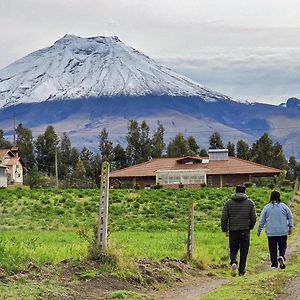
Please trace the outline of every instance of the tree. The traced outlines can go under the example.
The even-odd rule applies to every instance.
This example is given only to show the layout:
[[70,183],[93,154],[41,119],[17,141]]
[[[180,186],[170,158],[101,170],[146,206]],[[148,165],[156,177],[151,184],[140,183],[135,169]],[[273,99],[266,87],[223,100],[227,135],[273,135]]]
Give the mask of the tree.
[[124,148],[119,144],[118,144],[114,147],[113,152],[113,159],[112,168],[116,169],[120,169],[126,167],[127,165],[127,161],[126,152]]
[[164,132],[165,132],[164,128],[162,124],[159,124],[158,128],[157,128],[156,132],[154,132],[151,142],[151,146],[152,148],[151,153],[151,157],[154,158],[158,158],[162,157],[163,152],[165,147],[164,138]]
[[127,146],[126,151],[128,162],[129,165],[133,165],[138,163],[140,161],[141,157],[141,129],[137,121],[135,120],[130,120],[128,124],[128,133],[126,137],[127,141]]
[[178,133],[173,140],[170,141],[167,148],[167,153],[168,157],[178,157],[187,156],[189,152],[189,146],[188,142],[181,133]]
[[80,153],[79,157],[82,162],[83,162],[86,172],[86,176],[90,178],[92,178],[94,177],[93,168],[93,162],[94,156],[93,152],[91,152],[88,148],[84,147]]
[[273,158],[272,159],[273,151],[273,143],[268,134],[264,133],[252,146],[252,150],[251,153],[252,159],[254,162],[268,166],[272,166]]
[[16,143],[18,147],[19,155],[22,159],[27,169],[30,170],[32,169],[36,162],[34,154],[34,149],[32,132],[30,129],[26,128],[21,124],[20,123],[17,127],[16,132],[17,136]]
[[209,156],[207,150],[203,148],[203,149],[200,150],[199,155],[199,156],[204,157],[208,157]]
[[44,160],[44,158],[46,154],[46,150],[45,146],[44,135],[42,134],[37,137],[37,138],[34,142],[35,148],[36,158],[38,169],[39,171],[46,172],[45,158]]
[[199,150],[199,147],[197,143],[196,142],[195,138],[193,136],[189,136],[187,139],[187,140],[189,147],[189,151],[190,149],[189,153],[192,155],[197,155]]
[[79,159],[76,164],[74,172],[74,177],[78,179],[82,180],[86,178],[86,171],[84,165],[84,163]]
[[42,175],[38,170],[37,166],[35,164],[28,173],[26,177],[26,184],[30,186],[30,188],[39,187],[42,183],[42,179],[41,181]]
[[251,151],[248,144],[243,140],[239,140],[237,143],[237,151],[236,156],[241,159],[248,160],[250,160],[251,156]]
[[79,153],[77,149],[78,148],[72,147],[70,153],[70,161],[72,169],[72,171],[74,171],[78,162],[79,158]]
[[211,136],[209,140],[210,149],[223,149],[224,147],[220,134],[218,132],[214,132]]
[[272,164],[273,167],[283,170],[287,170],[288,169],[288,165],[287,161],[283,152],[282,146],[280,143],[276,142],[273,147]]
[[227,145],[228,153],[229,156],[231,156],[235,157],[235,144],[229,141]]
[[148,161],[151,157],[151,140],[149,136],[149,127],[146,122],[147,121],[142,121],[140,128],[141,128],[140,143],[141,152],[140,155],[139,163],[142,162]]
[[289,179],[294,180],[298,177],[299,179],[300,175],[300,163],[297,162],[295,157],[293,156],[292,155],[289,159],[288,166],[288,170],[287,175]]
[[71,143],[67,133],[64,132],[61,139],[58,149],[58,174],[60,179],[62,179],[69,175],[71,175],[70,174],[72,170],[71,151]]
[[110,162],[112,161],[113,153],[113,144],[108,138],[108,133],[105,127],[101,132],[100,135],[99,148],[102,161],[106,161]]
[[100,185],[101,166],[101,158],[99,154],[96,154],[94,157],[92,165],[93,165],[93,177],[97,186],[99,187]]
[[38,136],[36,141],[34,142],[36,150],[36,157],[38,165],[38,169],[42,171],[47,173],[48,176],[56,174],[55,173],[55,154],[57,150],[58,140],[58,138],[56,134],[53,126],[49,125],[46,129],[44,134]]
[[12,143],[10,143],[6,138],[5,140],[4,133],[4,132],[1,128],[0,131],[0,149],[9,149],[13,146]]

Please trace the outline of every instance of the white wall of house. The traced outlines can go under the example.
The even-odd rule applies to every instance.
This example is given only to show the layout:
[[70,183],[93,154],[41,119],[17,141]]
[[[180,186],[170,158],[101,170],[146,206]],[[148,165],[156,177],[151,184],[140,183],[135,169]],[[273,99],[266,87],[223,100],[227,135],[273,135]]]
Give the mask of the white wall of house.
[[12,170],[11,175],[11,179],[12,183],[19,184],[23,184],[23,169],[22,165],[19,160],[17,163],[17,164],[14,165],[9,169]]
[[7,175],[6,168],[4,167],[0,167],[0,187],[7,187]]
[[209,160],[228,160],[228,149],[209,149],[208,153],[209,155]]
[[157,170],[156,173],[156,183],[159,183],[164,185],[173,184],[199,184],[206,183],[206,176],[207,170],[201,169],[203,170]]

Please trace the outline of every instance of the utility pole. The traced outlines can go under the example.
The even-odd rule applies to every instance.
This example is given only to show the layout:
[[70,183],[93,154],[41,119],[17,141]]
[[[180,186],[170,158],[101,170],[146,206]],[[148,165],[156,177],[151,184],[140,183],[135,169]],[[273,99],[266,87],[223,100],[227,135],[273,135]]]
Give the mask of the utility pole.
[[16,146],[16,115],[14,112],[14,117],[13,132],[13,145]]
[[98,221],[97,242],[97,246],[103,248],[101,249],[106,249],[107,247],[108,221],[108,213],[109,191],[109,174],[110,166],[109,162],[105,161],[102,163],[101,170],[100,192],[100,202],[98,216]]
[[56,183],[56,187],[57,189],[59,185],[58,184],[58,169],[57,154],[57,150],[55,147],[55,173]]

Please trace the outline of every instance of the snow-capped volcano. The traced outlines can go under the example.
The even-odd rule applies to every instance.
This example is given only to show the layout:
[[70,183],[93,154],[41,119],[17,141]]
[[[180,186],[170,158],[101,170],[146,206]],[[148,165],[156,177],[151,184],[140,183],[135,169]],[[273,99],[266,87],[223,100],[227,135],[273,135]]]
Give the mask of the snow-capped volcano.
[[207,89],[195,82],[166,68],[133,48],[126,45],[116,37],[100,37],[83,38],[72,35],[66,35],[51,46],[32,53],[16,61],[0,71],[0,108],[21,103],[40,102],[55,99],[68,99],[109,96],[132,95],[130,96],[153,95],[190,96],[199,96],[206,101],[215,101],[219,99],[230,99],[225,96]]

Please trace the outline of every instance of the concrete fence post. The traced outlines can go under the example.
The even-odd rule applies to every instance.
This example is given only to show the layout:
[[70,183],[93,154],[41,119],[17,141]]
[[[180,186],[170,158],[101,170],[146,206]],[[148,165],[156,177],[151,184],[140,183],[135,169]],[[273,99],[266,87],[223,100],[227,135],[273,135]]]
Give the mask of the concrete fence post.
[[105,161],[105,162],[102,163],[101,170],[100,192],[100,201],[98,215],[98,220],[97,241],[97,246],[103,248],[103,249],[107,248],[108,223],[108,214],[109,192],[109,173],[110,167],[109,163]]

